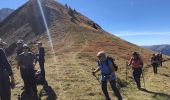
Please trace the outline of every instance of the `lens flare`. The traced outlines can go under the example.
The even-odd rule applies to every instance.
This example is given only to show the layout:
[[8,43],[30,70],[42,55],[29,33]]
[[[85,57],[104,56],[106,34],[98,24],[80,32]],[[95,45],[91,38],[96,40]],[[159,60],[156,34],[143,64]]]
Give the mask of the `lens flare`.
[[43,8],[41,2],[42,4],[41,0],[37,0],[38,5],[42,16],[45,27],[47,32],[50,44],[52,52],[54,55],[54,59],[56,63],[56,60],[54,48],[52,40],[51,34],[48,27],[46,18],[44,12]]

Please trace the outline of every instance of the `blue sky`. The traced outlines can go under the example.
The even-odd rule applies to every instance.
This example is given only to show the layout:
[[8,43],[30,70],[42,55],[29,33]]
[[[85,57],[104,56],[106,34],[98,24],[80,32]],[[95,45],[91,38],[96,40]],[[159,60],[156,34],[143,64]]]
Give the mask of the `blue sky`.
[[[140,45],[144,45],[165,44],[170,44],[170,11],[170,0],[58,0],[60,3],[65,4],[67,3],[70,6],[83,14],[99,24],[100,25],[107,31],[116,35],[130,42]],[[25,2],[28,0],[1,0],[0,3],[0,8],[11,8],[15,9],[20,6]]]

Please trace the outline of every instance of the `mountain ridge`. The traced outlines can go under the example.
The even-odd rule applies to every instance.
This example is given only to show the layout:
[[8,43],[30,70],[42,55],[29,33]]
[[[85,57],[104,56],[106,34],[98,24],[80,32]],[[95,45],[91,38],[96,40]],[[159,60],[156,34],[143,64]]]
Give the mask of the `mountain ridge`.
[[[1,38],[9,44],[8,49],[11,53],[12,62],[14,73],[16,77],[17,82],[22,82],[20,78],[19,71],[15,69],[16,63],[14,55],[14,51],[16,47],[16,41],[19,39],[23,39],[31,47],[33,52],[36,52],[35,46],[38,41],[41,41],[46,51],[46,61],[45,65],[46,71],[46,77],[49,84],[56,93],[59,100],[103,100],[104,98],[101,92],[100,84],[91,74],[92,68],[96,67],[96,53],[102,50],[106,51],[109,55],[115,58],[116,62],[119,66],[117,76],[120,81],[119,83],[123,84],[121,90],[123,97],[129,100],[141,100],[137,98],[152,98],[153,94],[149,94],[142,92],[136,91],[129,72],[128,76],[129,80],[125,80],[126,62],[130,59],[131,55],[134,51],[138,51],[141,55],[147,67],[145,68],[146,79],[152,83],[153,79],[153,75],[146,73],[151,71],[147,65],[149,59],[153,52],[149,50],[140,47],[134,44],[128,42],[117,37],[112,34],[105,31],[98,25],[93,21],[79,13],[75,10],[64,6],[53,0],[43,0],[42,5],[50,33],[52,42],[54,48],[54,52],[52,52],[48,35],[46,31],[38,5],[36,0],[30,0],[25,4],[12,13],[7,19],[0,24],[0,32]],[[16,88],[12,93],[12,98],[15,99],[17,93],[21,92],[20,88]],[[45,100],[49,98],[48,94],[41,96],[42,100]],[[158,94],[158,97],[154,98],[167,98],[168,94],[162,96]],[[169,93],[167,87],[163,93]],[[43,91],[42,87],[38,87],[39,91]],[[129,93],[133,92],[132,94],[139,95],[136,97]],[[146,84],[150,86],[150,87],[155,85]],[[160,78],[166,80],[166,77]],[[56,57],[56,60],[52,59]],[[38,69],[38,65],[35,67]],[[114,96],[111,97],[115,98]]]
[[160,52],[166,55],[170,56],[170,45],[168,44],[163,44],[159,45],[155,45],[147,46],[142,46],[142,47],[152,50],[156,52]]
[[4,8],[0,9],[0,22],[2,22],[7,16],[11,14],[14,10],[9,8]]

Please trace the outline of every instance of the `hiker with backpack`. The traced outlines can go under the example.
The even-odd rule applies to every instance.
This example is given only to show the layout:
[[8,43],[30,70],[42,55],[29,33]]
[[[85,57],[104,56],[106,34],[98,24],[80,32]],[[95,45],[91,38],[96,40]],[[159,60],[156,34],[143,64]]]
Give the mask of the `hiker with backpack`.
[[97,56],[98,58],[98,63],[97,61],[98,65],[98,68],[92,72],[94,76],[96,72],[101,71],[101,87],[103,92],[105,96],[105,99],[107,100],[111,100],[111,98],[109,96],[107,89],[107,83],[109,80],[112,89],[117,97],[119,99],[117,100],[122,100],[122,97],[116,85],[116,79],[115,70],[118,70],[114,68],[117,68],[114,63],[113,59],[110,57],[108,57],[104,51],[100,51],[102,52],[98,52]]
[[157,74],[157,68],[159,65],[159,55],[153,54],[153,56],[151,58],[151,66],[152,64],[154,74]]
[[35,72],[34,68],[36,64],[36,57],[33,53],[29,52],[30,49],[27,44],[24,44],[23,47],[23,53],[20,54],[18,58],[20,68],[23,72],[23,76],[22,77],[24,81],[25,85],[25,91],[23,91],[27,94],[31,94],[29,95],[36,97],[37,99],[37,88],[35,80]]
[[6,43],[1,40],[3,39],[0,39],[0,100],[11,100],[11,90],[9,89],[14,88],[14,83],[15,85],[13,73],[11,66],[8,61],[6,55],[5,51],[4,53],[4,48],[3,48]]
[[36,55],[37,59],[38,60],[41,72],[43,84],[44,86],[48,84],[46,84],[45,74],[45,70],[44,66],[45,60],[45,50],[42,43],[40,42],[38,42],[37,45],[38,51]]
[[[23,47],[24,41],[22,40],[18,40],[16,44],[17,45],[16,54],[17,65],[17,69],[20,69],[20,74],[22,78],[22,80],[24,76],[23,77],[23,72],[24,72],[19,66],[19,60],[18,62],[19,56],[22,52],[23,54]],[[22,91],[25,87],[25,81],[23,80],[24,83],[24,88],[23,86]]]
[[141,89],[141,84],[140,79],[142,72],[143,65],[143,61],[139,54],[136,52],[134,52],[129,62],[128,66],[132,66],[133,72],[133,76],[136,83],[138,89]]

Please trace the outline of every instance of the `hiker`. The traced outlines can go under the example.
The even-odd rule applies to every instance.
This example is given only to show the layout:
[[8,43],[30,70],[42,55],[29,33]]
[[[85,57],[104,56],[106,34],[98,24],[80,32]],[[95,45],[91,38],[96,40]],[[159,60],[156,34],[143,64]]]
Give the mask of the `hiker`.
[[43,81],[44,86],[45,84],[45,79],[46,81],[45,76],[45,70],[44,66],[45,60],[45,51],[44,47],[43,47],[41,42],[38,42],[37,45],[38,51],[36,55],[37,58],[39,63],[40,68]]
[[23,47],[23,53],[20,54],[18,58],[20,68],[22,71],[22,75],[23,75],[22,77],[24,81],[25,85],[25,91],[27,94],[34,93],[30,95],[37,97],[37,88],[35,80],[35,72],[34,68],[36,64],[36,58],[34,54],[28,51],[30,50],[30,49],[27,44],[24,44]]
[[154,74],[157,74],[157,68],[159,65],[159,55],[157,54],[158,55],[154,54],[153,55],[151,58],[151,65],[153,66],[153,70]]
[[[17,65],[17,69],[20,69],[20,74],[22,78],[22,80],[24,76],[24,72],[21,68],[20,66],[19,68],[19,63],[18,58],[19,60],[19,55],[23,53],[23,47],[24,41],[22,40],[18,40],[16,44],[17,45],[16,54]],[[24,87],[20,90],[23,90],[25,88],[25,81],[23,80],[24,84]]]
[[95,75],[96,72],[101,71],[101,87],[103,92],[105,96],[105,99],[107,100],[111,100],[108,93],[107,88],[107,81],[109,81],[113,91],[114,91],[115,95],[117,96],[118,100],[122,100],[122,97],[117,87],[116,86],[116,80],[115,69],[111,60],[109,59],[108,58],[105,52],[103,51],[100,52],[99,51],[97,55],[98,59],[98,67],[95,71],[91,72]]
[[11,66],[8,61],[6,55],[4,51],[4,48],[3,47],[7,44],[1,40],[0,41],[0,100],[11,100],[11,90],[9,89],[14,88],[14,83],[15,85],[14,80],[14,78],[13,73],[11,67]]
[[132,66],[133,72],[133,76],[136,83],[138,89],[141,89],[141,85],[140,78],[141,74],[142,74],[143,62],[140,56],[137,52],[134,52],[133,55],[130,60],[128,66]]
[[158,55],[159,59],[159,66],[162,66],[162,62],[163,60],[161,51]]

